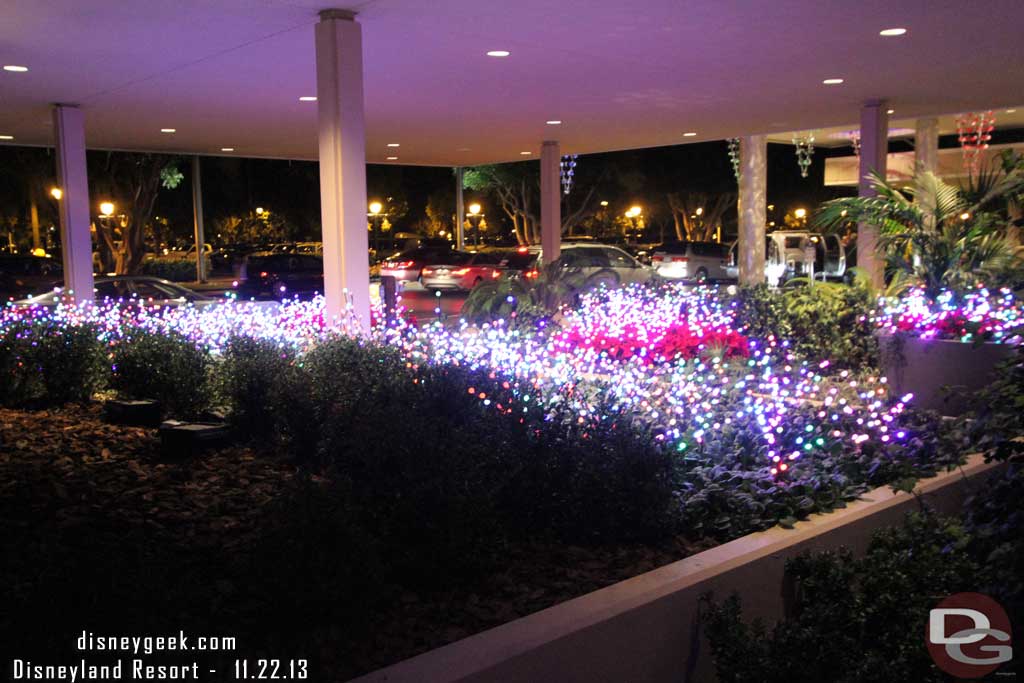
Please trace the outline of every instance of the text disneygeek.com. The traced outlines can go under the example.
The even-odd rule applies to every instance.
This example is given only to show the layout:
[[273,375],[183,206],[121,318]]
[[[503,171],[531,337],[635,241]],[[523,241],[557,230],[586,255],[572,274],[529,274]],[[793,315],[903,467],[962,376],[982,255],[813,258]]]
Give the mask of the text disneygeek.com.
[[[307,678],[307,661],[303,659],[233,659],[229,664],[218,664],[220,671],[196,660],[172,664],[146,662],[145,656],[163,653],[229,652],[236,650],[236,638],[228,636],[190,636],[181,631],[172,635],[144,636],[109,636],[83,631],[76,641],[77,652],[102,653],[103,663],[91,663],[85,656],[74,663],[57,664],[17,658],[11,660],[10,680],[56,681],[141,680],[219,680],[227,679],[242,680],[303,680]],[[111,660],[110,656],[124,653],[125,658]]]

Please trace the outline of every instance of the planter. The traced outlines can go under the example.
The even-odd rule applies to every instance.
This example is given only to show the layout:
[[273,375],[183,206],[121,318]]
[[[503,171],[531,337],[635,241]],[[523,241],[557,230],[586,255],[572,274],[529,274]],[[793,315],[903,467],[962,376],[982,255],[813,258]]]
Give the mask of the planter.
[[183,422],[174,420],[167,420],[160,425],[159,434],[161,441],[161,450],[167,458],[177,460],[189,459],[197,456],[207,449],[229,445],[231,438],[231,429],[224,423]]
[[109,400],[104,403],[104,418],[108,423],[132,426],[151,427],[156,427],[160,425],[162,418],[162,409],[158,401],[150,400]]
[[946,416],[958,416],[969,409],[975,393],[989,384],[995,376],[998,364],[1014,357],[1016,346],[1006,344],[984,343],[977,345],[954,340],[926,339],[901,335],[884,334],[879,336],[881,367],[896,397],[910,392],[915,396],[911,405],[936,411]]
[[[789,530],[778,527],[748,535],[690,557],[354,679],[356,683],[459,682],[463,683],[557,681],[564,683],[639,681],[672,683],[715,680],[711,653],[700,633],[699,597],[710,591],[720,598],[738,592],[747,618],[762,618],[769,625],[785,616],[789,595],[784,578],[786,561],[806,551],[831,550],[844,546],[862,554],[875,530],[901,523],[907,513],[919,509],[920,502],[912,495],[883,487],[867,492],[860,500],[830,514],[816,514]],[[980,455],[973,455],[960,470],[946,472],[920,482],[915,492],[940,514],[957,513],[966,497],[1001,465],[984,462]]]

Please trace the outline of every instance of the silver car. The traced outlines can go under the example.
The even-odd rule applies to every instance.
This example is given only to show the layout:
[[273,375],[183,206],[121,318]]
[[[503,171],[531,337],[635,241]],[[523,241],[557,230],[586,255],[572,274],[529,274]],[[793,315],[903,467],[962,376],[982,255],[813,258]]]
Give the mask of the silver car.
[[652,265],[660,276],[672,280],[684,280],[697,282],[716,281],[730,278],[727,270],[729,259],[729,246],[715,242],[683,241],[667,242],[655,248],[652,258]]
[[[148,306],[169,306],[174,307],[190,304],[201,307],[219,303],[220,299],[209,297],[164,279],[147,276],[116,276],[97,278],[94,284],[94,296],[98,303],[105,300],[135,302]],[[48,292],[14,302],[16,306],[55,306],[62,301],[63,291],[61,287],[56,287]]]
[[[656,276],[653,269],[643,264],[621,248],[609,245],[585,243],[562,244],[559,259],[555,262],[565,269],[578,270],[586,279],[586,288],[604,284],[609,287],[633,283],[646,283]],[[524,273],[528,277],[537,272],[535,266]],[[536,248],[537,264],[541,259],[541,250]]]

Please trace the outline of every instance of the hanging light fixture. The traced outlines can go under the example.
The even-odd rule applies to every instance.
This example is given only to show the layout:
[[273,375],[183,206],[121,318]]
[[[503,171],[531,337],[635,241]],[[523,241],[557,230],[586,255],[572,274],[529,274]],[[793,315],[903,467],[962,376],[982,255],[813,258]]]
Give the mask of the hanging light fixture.
[[792,142],[796,148],[796,155],[802,178],[807,178],[809,169],[814,151],[814,144],[815,138],[812,131],[807,133],[794,135]]
[[560,165],[560,174],[562,190],[565,195],[569,195],[571,191],[574,178],[574,173],[577,162],[578,155],[573,154],[571,155],[565,155],[561,158]]

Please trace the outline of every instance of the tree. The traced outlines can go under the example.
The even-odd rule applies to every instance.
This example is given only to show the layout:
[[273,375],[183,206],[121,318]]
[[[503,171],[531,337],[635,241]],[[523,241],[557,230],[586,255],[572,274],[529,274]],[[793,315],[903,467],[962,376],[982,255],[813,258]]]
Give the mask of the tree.
[[[520,245],[538,244],[541,240],[540,213],[540,181],[539,164],[535,162],[520,162],[480,166],[468,169],[464,172],[464,186],[469,189],[492,194],[512,223],[514,236]],[[598,188],[607,175],[604,169],[588,168],[582,161],[577,168],[573,190],[568,196],[560,192],[561,210],[560,235],[570,234],[576,226],[583,224],[594,212],[594,198]]]
[[722,224],[724,213],[736,203],[736,193],[724,192],[712,196],[703,192],[688,192],[684,194],[672,192],[666,195],[669,207],[672,214],[677,239],[692,241],[713,241],[718,230]]
[[96,226],[101,264],[105,272],[115,272],[119,274],[137,274],[140,270],[145,253],[145,236],[153,215],[154,206],[161,189],[176,189],[181,183],[184,175],[176,168],[179,157],[146,153],[142,154],[113,152],[90,154],[91,197],[96,201],[109,201],[115,204],[115,216],[97,221]]
[[911,188],[904,192],[874,174],[871,182],[878,196],[840,198],[824,203],[814,217],[814,224],[827,229],[840,229],[851,222],[864,223],[878,227],[879,232],[879,249],[885,256],[891,268],[908,275],[922,284],[928,296],[935,297],[944,289],[960,290],[972,287],[983,278],[1000,278],[1016,266],[1011,246],[1005,238],[1010,222],[1003,208],[1009,200],[1019,198],[1024,190],[1024,164],[1018,164],[986,181],[983,191],[965,190],[946,183],[933,173],[923,172],[916,174]]

